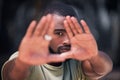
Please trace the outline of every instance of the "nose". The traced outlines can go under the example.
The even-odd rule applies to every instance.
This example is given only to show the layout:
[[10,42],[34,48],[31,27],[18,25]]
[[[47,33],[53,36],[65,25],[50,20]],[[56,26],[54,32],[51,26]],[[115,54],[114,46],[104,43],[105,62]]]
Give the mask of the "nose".
[[66,35],[63,40],[63,45],[70,45],[70,40],[68,36]]

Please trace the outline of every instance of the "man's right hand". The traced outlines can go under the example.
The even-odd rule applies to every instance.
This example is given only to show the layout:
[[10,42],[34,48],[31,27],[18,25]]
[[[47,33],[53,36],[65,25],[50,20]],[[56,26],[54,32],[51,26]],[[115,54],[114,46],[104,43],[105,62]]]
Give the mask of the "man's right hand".
[[48,35],[52,36],[54,29],[54,22],[52,16],[53,15],[48,14],[47,16],[43,16],[39,22],[38,23],[37,25],[36,21],[32,21],[22,41],[21,42],[19,49],[19,54],[18,59],[23,62],[30,65],[40,65],[51,62],[61,62],[65,60],[66,59],[58,54],[48,54],[50,53],[49,50],[49,46],[50,40],[45,40],[44,36],[47,34]]

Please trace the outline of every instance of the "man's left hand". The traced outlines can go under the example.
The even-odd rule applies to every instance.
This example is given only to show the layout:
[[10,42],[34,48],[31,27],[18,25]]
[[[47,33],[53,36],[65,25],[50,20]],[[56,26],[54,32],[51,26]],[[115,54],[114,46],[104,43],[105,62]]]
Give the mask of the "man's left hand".
[[[89,30],[88,26],[84,20],[81,20],[79,25],[79,23],[75,17],[73,17],[67,16],[65,21],[64,22],[64,26],[68,35],[70,39],[71,46],[71,50],[62,54],[63,55],[67,57],[68,58],[72,58],[78,60],[84,60],[89,59],[97,55],[98,53],[98,49],[97,44],[95,39],[90,31],[90,28]],[[81,23],[81,27],[80,25]]]

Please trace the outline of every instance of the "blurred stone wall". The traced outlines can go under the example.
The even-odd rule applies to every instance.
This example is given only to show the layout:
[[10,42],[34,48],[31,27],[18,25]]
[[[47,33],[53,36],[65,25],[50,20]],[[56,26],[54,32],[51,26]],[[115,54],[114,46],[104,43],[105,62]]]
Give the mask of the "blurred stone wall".
[[[114,63],[114,67],[113,70],[120,70],[120,57],[119,59],[120,53],[119,55],[120,51],[120,21],[120,1],[118,0],[58,0],[63,2],[69,4],[77,11],[79,19],[85,19],[90,27],[91,30],[96,39],[100,50],[102,50],[106,52],[112,59]],[[54,0],[0,0],[0,69],[3,64],[9,57],[11,54],[17,50],[20,42],[26,31],[27,27],[32,19],[35,19],[33,18],[39,14],[37,14],[35,13],[42,11],[43,7],[48,3]],[[103,80],[113,80],[115,79],[110,79],[107,78]],[[107,76],[113,75],[116,71],[115,72],[113,71],[114,72]],[[120,71],[116,72],[119,73],[119,72]],[[116,78],[115,80],[117,80]],[[119,76],[120,77],[120,74]]]

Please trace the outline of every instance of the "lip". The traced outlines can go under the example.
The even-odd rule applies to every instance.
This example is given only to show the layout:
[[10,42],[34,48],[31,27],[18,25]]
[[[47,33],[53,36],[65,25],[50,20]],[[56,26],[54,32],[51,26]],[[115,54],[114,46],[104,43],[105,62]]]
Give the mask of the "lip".
[[60,50],[61,53],[69,51],[70,50],[67,50],[63,49],[65,50]]
[[70,50],[70,47],[60,47],[59,50],[60,53],[66,52]]

